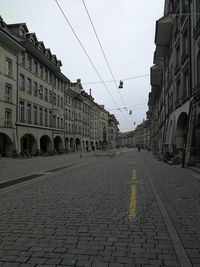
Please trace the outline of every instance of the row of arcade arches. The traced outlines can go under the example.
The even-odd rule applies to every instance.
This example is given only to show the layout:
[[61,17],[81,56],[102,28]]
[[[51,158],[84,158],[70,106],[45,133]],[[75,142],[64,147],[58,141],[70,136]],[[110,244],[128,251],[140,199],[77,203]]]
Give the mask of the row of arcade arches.
[[[55,136],[52,141],[49,135],[43,135],[37,142],[37,139],[31,134],[24,134],[20,139],[20,152],[36,153],[39,149],[41,153],[47,153],[53,151],[57,153],[72,151],[83,151],[98,150],[102,148],[102,143],[101,141],[97,142],[98,141],[94,142],[93,141],[89,142],[88,140],[84,141],[81,142],[80,138],[72,138],[66,137],[63,143],[63,139],[59,136]],[[0,132],[0,155],[3,156],[7,156],[11,155],[16,148],[16,145],[7,134],[3,133]]]

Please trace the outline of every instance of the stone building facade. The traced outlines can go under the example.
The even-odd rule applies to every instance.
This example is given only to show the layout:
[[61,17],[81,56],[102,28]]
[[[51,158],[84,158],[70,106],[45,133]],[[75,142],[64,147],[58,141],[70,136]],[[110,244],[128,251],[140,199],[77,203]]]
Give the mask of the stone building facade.
[[0,89],[0,155],[9,155],[16,151],[17,153],[24,152],[29,154],[52,153],[61,153],[71,151],[88,151],[102,148],[102,127],[108,132],[108,112],[101,106],[94,102],[94,99],[84,91],[80,79],[73,83],[61,72],[62,63],[45,45],[42,41],[38,41],[37,37],[35,33],[30,33],[25,23],[13,24],[7,24],[0,17]]
[[156,24],[155,43],[156,47],[154,55],[154,64],[151,69],[151,91],[149,94],[149,109],[147,116],[151,121],[150,129],[151,133],[151,146],[155,153],[163,154],[167,151],[172,153],[172,155],[180,157],[183,166],[198,163],[200,159],[199,130],[198,122],[199,114],[199,45],[200,22],[199,17],[200,6],[198,0],[191,1],[167,0],[164,6],[164,16],[157,20]]

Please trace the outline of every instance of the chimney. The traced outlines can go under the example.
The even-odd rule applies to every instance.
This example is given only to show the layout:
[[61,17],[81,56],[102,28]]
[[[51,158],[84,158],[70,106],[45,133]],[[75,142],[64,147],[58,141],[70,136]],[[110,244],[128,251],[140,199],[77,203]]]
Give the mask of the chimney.
[[89,95],[92,96],[91,91],[91,87],[89,90]]

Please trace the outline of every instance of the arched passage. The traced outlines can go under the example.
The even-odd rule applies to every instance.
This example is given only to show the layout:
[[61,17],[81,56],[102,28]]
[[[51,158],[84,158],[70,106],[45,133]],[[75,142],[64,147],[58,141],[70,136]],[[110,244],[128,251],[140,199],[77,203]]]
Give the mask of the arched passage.
[[76,151],[81,151],[81,143],[79,138],[76,138],[75,143],[76,147]]
[[69,151],[70,149],[70,141],[68,137],[66,137],[65,140],[65,152]]
[[60,136],[56,136],[54,139],[54,150],[57,151],[55,152],[59,154],[59,152],[60,154],[63,148],[62,140]]
[[40,139],[40,148],[42,152],[47,152],[51,151],[52,147],[50,137],[47,135],[43,135]]
[[98,149],[98,142],[96,140],[95,145],[97,151]]
[[85,151],[85,141],[83,139],[82,144],[83,151]]
[[70,151],[74,151],[74,139],[72,138],[70,138]]
[[192,145],[191,150],[191,156],[194,156],[195,157],[195,161],[196,163],[200,163],[200,114],[198,114],[196,122],[193,127]]
[[22,136],[21,139],[21,152],[36,153],[37,148],[37,144],[36,140],[32,134],[26,134]]
[[87,140],[86,143],[86,151],[89,151],[90,150],[89,146],[89,142]]
[[176,136],[176,147],[179,149],[185,149],[187,135],[188,121],[188,117],[187,113],[183,112],[179,115],[179,117],[177,121]]
[[95,149],[94,142],[92,141],[91,140],[90,145],[93,152]]
[[0,155],[3,156],[7,156],[12,153],[13,148],[13,144],[11,140],[8,135],[4,134],[5,133],[0,133]]

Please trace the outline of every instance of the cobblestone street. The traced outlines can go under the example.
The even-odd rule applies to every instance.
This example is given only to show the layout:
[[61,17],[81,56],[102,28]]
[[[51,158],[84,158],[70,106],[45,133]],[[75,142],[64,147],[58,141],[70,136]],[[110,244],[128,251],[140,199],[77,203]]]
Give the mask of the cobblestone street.
[[[113,158],[108,156],[94,157],[92,153],[85,154],[81,159],[80,155],[60,156],[53,158],[22,160],[28,171],[30,164],[30,173],[17,170],[17,177],[14,176],[18,160],[1,159],[0,163],[1,173],[1,183],[6,181],[33,173],[42,173],[43,176],[38,177],[29,181],[4,188],[0,190],[0,267],[36,267],[40,266],[50,267],[67,266],[122,267],[163,266],[200,267],[200,175],[190,170],[168,165],[155,159],[150,152],[132,150],[125,153],[120,152]],[[7,166],[6,170],[2,166]]]

